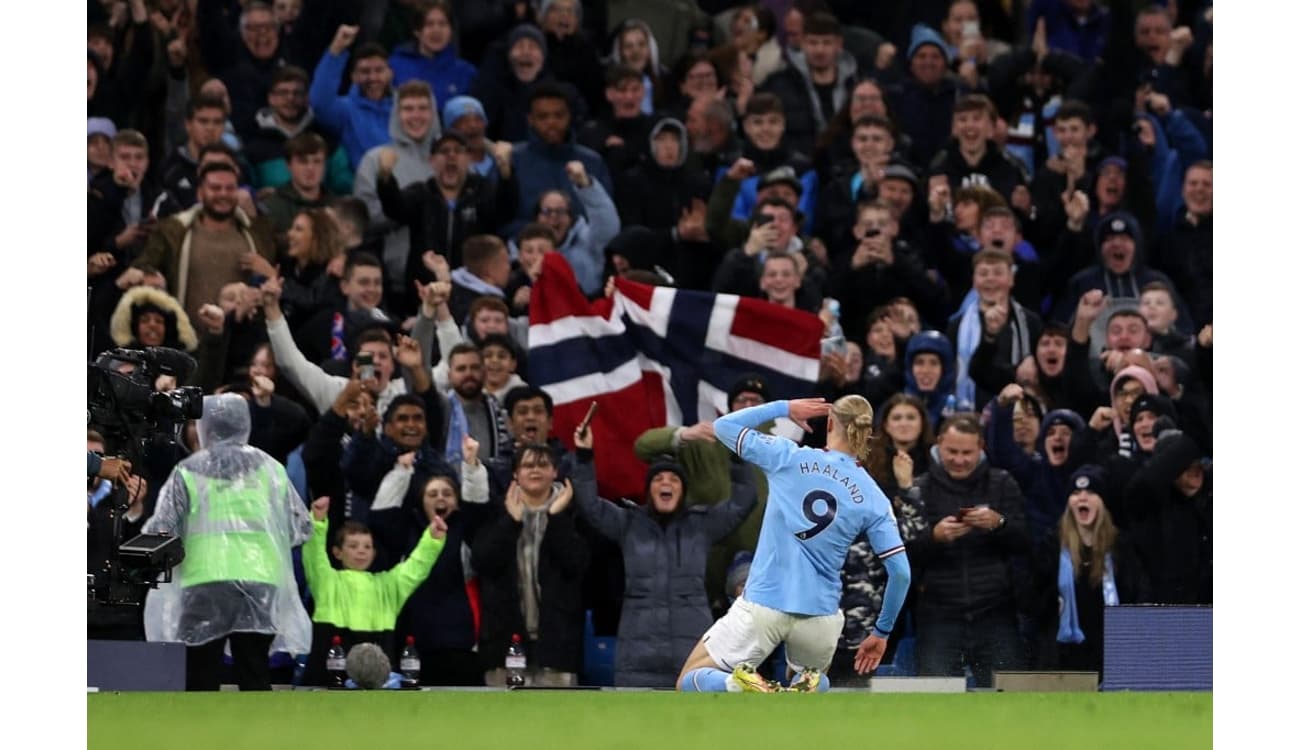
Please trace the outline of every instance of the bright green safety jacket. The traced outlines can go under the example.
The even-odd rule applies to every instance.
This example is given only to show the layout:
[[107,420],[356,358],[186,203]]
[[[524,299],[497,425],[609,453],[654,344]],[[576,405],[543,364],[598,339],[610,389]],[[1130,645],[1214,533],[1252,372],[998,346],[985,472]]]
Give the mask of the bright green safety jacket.
[[302,559],[308,585],[315,601],[313,622],[326,623],[356,631],[387,631],[395,628],[397,617],[406,600],[427,577],[444,546],[444,540],[431,537],[426,529],[408,558],[389,570],[377,573],[332,568],[327,557],[325,538],[328,532],[328,522],[312,519],[313,534],[303,546]]

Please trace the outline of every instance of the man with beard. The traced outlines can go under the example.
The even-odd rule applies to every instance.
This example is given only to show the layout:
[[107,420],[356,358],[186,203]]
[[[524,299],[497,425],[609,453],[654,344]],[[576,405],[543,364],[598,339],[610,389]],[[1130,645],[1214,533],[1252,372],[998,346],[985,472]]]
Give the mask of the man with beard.
[[[125,274],[139,275],[141,267],[150,266],[161,270],[167,280],[167,288],[175,291],[175,296],[191,319],[198,319],[199,307],[219,298],[222,287],[229,283],[249,280],[257,273],[264,275],[276,260],[274,241],[264,218],[251,219],[237,206],[239,186],[235,168],[221,161],[203,165],[199,172],[198,203],[191,208],[162,220],[146,242],[144,249]],[[125,282],[119,278],[119,287]]]
[[1049,412],[1043,417],[1030,451],[1024,450],[1016,436],[1021,424],[1016,412],[1028,396],[1022,387],[1013,383],[1003,389],[992,408],[986,431],[989,439],[987,453],[990,464],[1010,473],[1024,493],[1024,512],[1030,544],[1036,545],[1046,538],[1055,527],[1065,509],[1070,490],[1068,479],[1074,469],[1092,459],[1093,448],[1083,418],[1069,409],[1060,409]]
[[[698,170],[712,183],[717,171],[733,163],[740,156],[738,143],[734,133],[734,119],[730,106],[725,102],[707,97],[698,97],[692,101],[686,112],[685,123],[694,158],[698,163]],[[732,205],[727,202],[728,211]]]
[[385,144],[390,138],[389,122],[394,103],[392,88],[392,71],[388,64],[386,51],[377,44],[363,44],[357,51],[352,72],[352,84],[345,95],[338,95],[343,73],[349,59],[348,50],[360,30],[358,26],[340,25],[329,47],[316,66],[309,92],[309,102],[321,125],[345,147],[351,167],[356,170],[367,150]]
[[447,355],[450,391],[446,394],[450,410],[448,445],[460,446],[463,435],[467,433],[480,443],[482,455],[489,460],[508,450],[510,435],[505,418],[495,398],[483,391],[484,375],[482,354],[476,345],[466,342],[454,346]]

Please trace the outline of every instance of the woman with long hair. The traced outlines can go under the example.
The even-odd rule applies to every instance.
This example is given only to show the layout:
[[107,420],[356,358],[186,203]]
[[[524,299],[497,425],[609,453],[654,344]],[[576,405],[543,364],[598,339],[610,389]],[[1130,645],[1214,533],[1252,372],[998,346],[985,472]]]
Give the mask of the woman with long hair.
[[342,237],[336,224],[324,209],[304,209],[295,216],[287,233],[288,239],[287,260],[280,265],[283,282],[281,306],[292,330],[308,319],[316,312],[332,303],[341,295],[337,281],[342,276],[344,259]]
[[1106,481],[1101,466],[1086,464],[1075,471],[1070,480],[1071,491],[1065,513],[1061,516],[1056,533],[1045,540],[1035,557],[1035,607],[1040,635],[1039,668],[1102,672],[1104,607],[1144,601],[1148,598],[1146,579],[1135,551],[1124,534],[1115,526],[1105,502]]
[[935,443],[933,429],[924,404],[918,397],[903,393],[896,393],[883,404],[880,411],[879,430],[872,438],[871,451],[864,466],[888,497],[894,498],[902,491],[911,487],[913,478],[928,471],[930,460],[930,449]]
[[[912,477],[928,471],[930,446],[934,444],[934,436],[922,403],[916,397],[898,393],[886,401],[879,413],[878,429],[873,432],[868,442],[869,450],[863,465],[891,502],[901,538],[906,544],[925,531],[924,516],[915,502],[902,492],[912,486]],[[864,540],[860,539],[850,546],[841,574],[843,589],[841,608],[845,614],[845,621],[830,672],[831,679],[837,684],[846,687],[865,686],[868,682],[852,669],[856,650],[870,632],[881,610],[887,575],[884,565]],[[891,662],[899,640],[892,638],[881,662]],[[910,606],[905,603],[898,621],[903,621]]]
[[640,19],[628,18],[619,24],[610,35],[613,41],[609,58],[610,63],[624,63],[642,74],[645,93],[640,109],[644,115],[652,115],[666,98],[662,85],[669,72],[661,62],[658,43],[649,25]]

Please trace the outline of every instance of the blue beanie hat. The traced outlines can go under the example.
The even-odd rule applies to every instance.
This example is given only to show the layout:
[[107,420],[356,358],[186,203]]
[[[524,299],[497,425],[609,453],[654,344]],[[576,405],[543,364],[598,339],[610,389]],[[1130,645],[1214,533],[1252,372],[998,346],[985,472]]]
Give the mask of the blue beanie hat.
[[542,30],[535,25],[527,23],[517,25],[511,29],[508,35],[506,48],[507,52],[522,38],[529,38],[538,44],[542,51],[545,58],[548,52],[547,43]]
[[951,64],[951,58],[949,50],[941,36],[933,29],[923,24],[915,24],[912,29],[910,41],[907,52],[907,60],[911,60],[921,46],[928,44],[935,45],[943,56],[947,64]]
[[481,103],[474,97],[463,95],[450,99],[443,108],[442,119],[443,127],[450,128],[459,119],[468,114],[477,114],[487,125],[488,119]]

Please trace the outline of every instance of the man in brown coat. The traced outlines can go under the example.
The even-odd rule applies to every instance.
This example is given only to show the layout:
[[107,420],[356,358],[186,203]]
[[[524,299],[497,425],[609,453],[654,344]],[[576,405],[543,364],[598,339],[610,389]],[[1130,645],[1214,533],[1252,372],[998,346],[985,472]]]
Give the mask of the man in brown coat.
[[212,162],[201,167],[199,175],[198,203],[189,209],[162,220],[133,264],[118,280],[119,287],[136,285],[143,266],[160,269],[167,281],[167,286],[192,319],[198,319],[198,308],[217,299],[222,287],[228,283],[245,282],[257,287],[264,279],[277,276],[275,247],[270,228],[264,218],[251,219],[238,205],[238,175],[234,167],[225,162]]

